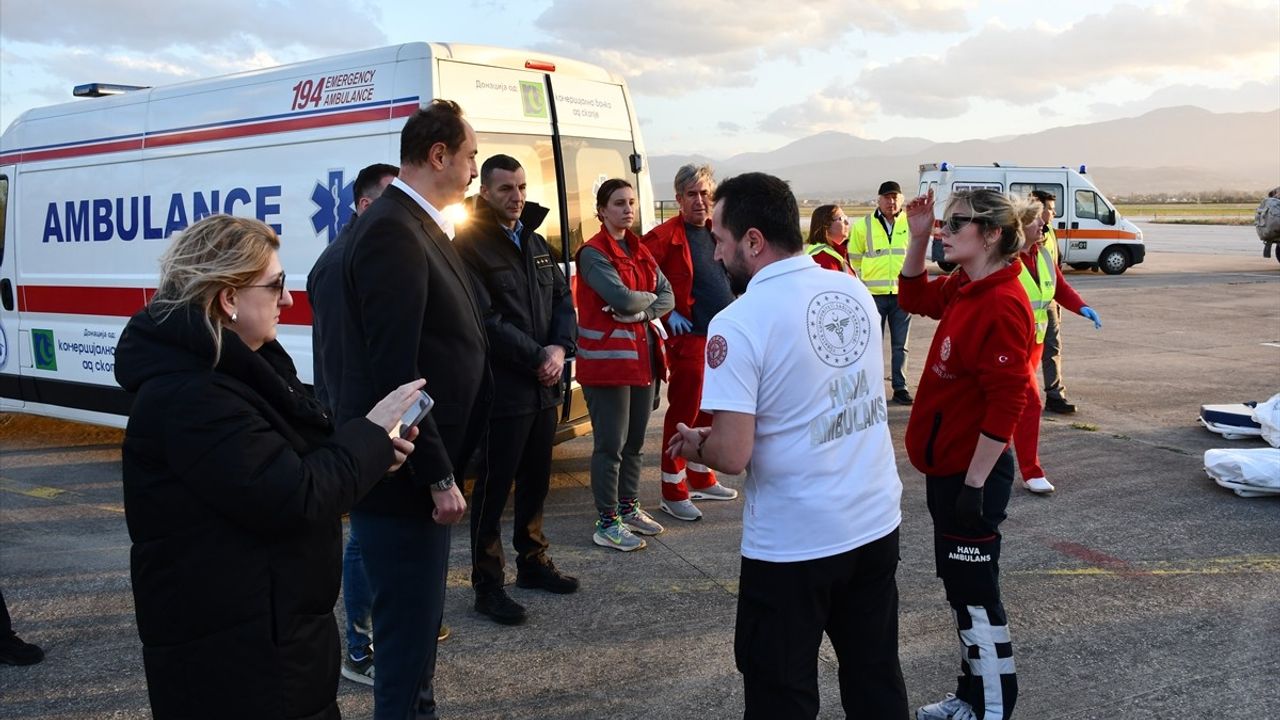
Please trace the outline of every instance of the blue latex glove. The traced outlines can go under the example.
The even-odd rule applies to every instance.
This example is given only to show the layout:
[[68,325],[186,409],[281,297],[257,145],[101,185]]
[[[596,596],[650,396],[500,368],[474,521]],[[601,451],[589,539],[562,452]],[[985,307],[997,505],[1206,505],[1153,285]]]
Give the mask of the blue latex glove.
[[693,327],[692,322],[673,309],[667,319],[667,323],[672,335],[681,335],[692,331]]
[[1102,325],[1099,315],[1091,307],[1086,306],[1081,309],[1080,314],[1093,322],[1095,326],[1095,329],[1101,329]]

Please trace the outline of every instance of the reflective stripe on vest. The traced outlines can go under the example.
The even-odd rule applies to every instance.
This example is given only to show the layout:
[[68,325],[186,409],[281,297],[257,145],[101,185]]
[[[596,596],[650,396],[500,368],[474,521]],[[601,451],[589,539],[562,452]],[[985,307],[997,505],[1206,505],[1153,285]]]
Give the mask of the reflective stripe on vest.
[[848,266],[846,259],[842,255],[829,245],[824,243],[820,244],[815,243],[807,246],[806,251],[809,256],[815,256],[819,254],[825,254],[830,256],[838,261],[842,270],[847,270]]
[[1053,300],[1056,290],[1056,270],[1052,262],[1052,255],[1045,247],[1039,247],[1036,256],[1036,264],[1039,281],[1033,278],[1026,265],[1022,267],[1019,278],[1024,289],[1028,296],[1033,313],[1035,322],[1037,344],[1043,344],[1046,335],[1048,320],[1048,309]]
[[[873,294],[896,294],[898,290],[898,278],[904,264],[906,252],[906,247],[892,247],[892,235],[886,235],[887,245],[877,248],[875,236],[875,226],[880,224],[872,213],[864,217],[864,227],[865,247],[863,255],[857,257],[861,260],[859,276]],[[850,255],[851,260],[856,256]]]
[[639,353],[634,350],[614,350],[602,351],[586,350],[578,349],[575,356],[580,359],[599,360],[603,359],[626,360],[635,360],[639,359]]
[[[602,331],[596,330],[589,328],[579,327],[579,335],[588,339],[595,340],[603,340],[606,334]],[[636,336],[634,332],[621,328],[615,328],[610,335],[611,338],[618,338],[622,339],[635,340]]]

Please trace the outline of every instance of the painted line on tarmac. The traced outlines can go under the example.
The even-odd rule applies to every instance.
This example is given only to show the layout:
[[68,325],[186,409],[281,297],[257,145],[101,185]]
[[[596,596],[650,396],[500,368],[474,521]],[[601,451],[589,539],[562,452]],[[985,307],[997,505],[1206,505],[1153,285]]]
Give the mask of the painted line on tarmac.
[[11,480],[12,479],[0,477],[0,490],[35,498],[49,500],[65,493],[67,491],[59,489],[48,487],[32,485]]
[[1114,559],[1119,565],[1096,565],[1089,567],[1012,571],[1017,575],[1068,576],[1080,577],[1085,576],[1146,577],[1202,575],[1280,574],[1280,555],[1263,554],[1170,561],[1158,561],[1135,564]]
[[55,501],[62,504],[83,506],[115,513],[124,513],[123,505],[85,502],[83,496],[71,491],[55,488],[30,484],[4,477],[0,477],[0,491],[7,492],[37,499]]

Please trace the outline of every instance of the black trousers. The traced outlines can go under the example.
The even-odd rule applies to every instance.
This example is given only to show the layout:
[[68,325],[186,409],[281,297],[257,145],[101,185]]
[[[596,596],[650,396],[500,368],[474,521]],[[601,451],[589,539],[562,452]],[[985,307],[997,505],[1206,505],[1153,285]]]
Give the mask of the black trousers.
[[895,576],[899,557],[898,529],[882,538],[839,555],[802,562],[778,563],[742,558],[735,640],[735,660],[745,684],[745,720],[816,718],[819,710],[818,653],[824,631],[830,639],[838,657],[841,700],[846,717],[864,720],[907,719],[907,697],[898,654],[898,593]]
[[[356,507],[350,514],[351,529],[359,544],[371,593],[371,615],[375,645],[374,720],[434,720],[438,717],[433,682],[436,660],[437,638],[443,615],[451,526],[438,524],[428,514],[390,514]],[[446,447],[451,449],[451,464],[459,476],[482,438],[487,418],[486,412],[476,411],[467,426],[440,425],[440,432]],[[382,482],[411,482],[400,475]],[[429,501],[425,488],[422,492],[423,510]]]
[[544,503],[548,492],[551,468],[552,446],[558,418],[557,408],[549,408],[540,412],[491,420],[487,437],[481,451],[481,461],[471,500],[470,530],[473,561],[472,584],[478,593],[502,588],[504,583],[504,554],[500,527],[508,496],[515,485],[513,544],[516,551],[518,568],[544,562],[549,543],[542,530]]
[[1002,536],[997,529],[1006,516],[1015,467],[1012,453],[1006,448],[984,484],[982,527],[975,529],[961,527],[956,521],[955,504],[963,485],[964,475],[926,477],[927,504],[933,519],[936,570],[956,617],[962,653],[955,695],[973,706],[979,720],[1004,720],[1011,717],[1017,699],[1017,682],[1007,617],[1000,596],[998,567]]

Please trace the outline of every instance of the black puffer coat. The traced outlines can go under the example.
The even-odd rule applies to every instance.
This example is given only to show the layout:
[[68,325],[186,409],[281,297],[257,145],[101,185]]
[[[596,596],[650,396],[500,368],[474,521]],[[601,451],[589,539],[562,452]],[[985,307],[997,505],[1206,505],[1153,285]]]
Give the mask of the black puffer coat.
[[338,718],[336,699],[340,652],[333,610],[341,577],[341,515],[380,479],[394,457],[386,431],[364,418],[352,420],[335,433],[321,407],[298,380],[291,359],[274,340],[254,353],[231,331],[224,331],[221,358],[214,367],[214,346],[196,308],[181,308],[160,321],[145,309],[130,319],[116,350],[116,378],[125,389],[136,394],[123,445],[125,514],[132,543],[131,569],[136,615],[154,718]]

